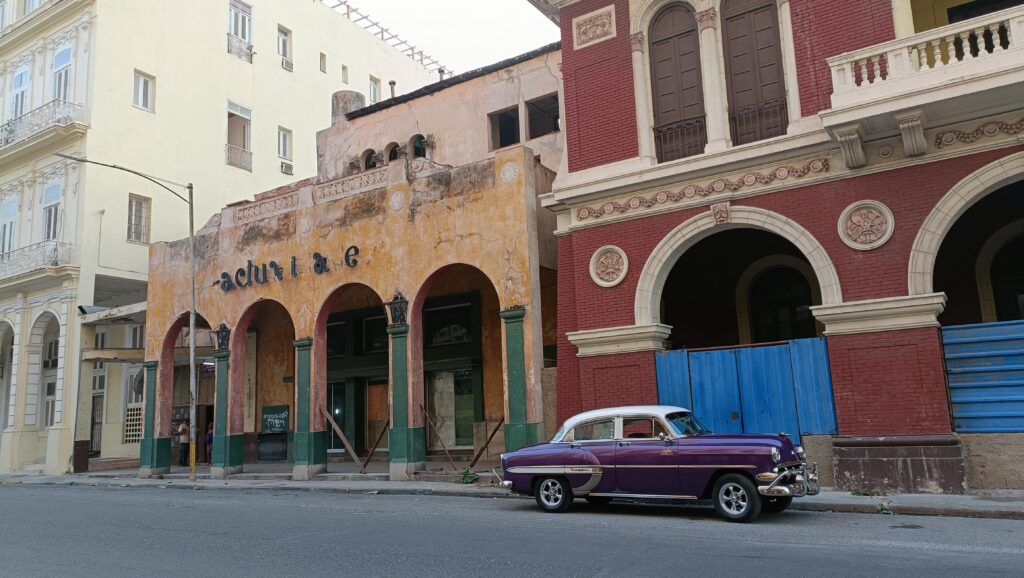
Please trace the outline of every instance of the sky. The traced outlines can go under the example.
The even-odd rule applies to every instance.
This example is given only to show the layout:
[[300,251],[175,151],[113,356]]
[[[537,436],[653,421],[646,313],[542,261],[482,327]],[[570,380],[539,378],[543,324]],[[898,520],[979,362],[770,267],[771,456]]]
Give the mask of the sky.
[[441,62],[452,72],[461,73],[506,59],[559,40],[559,29],[526,0],[349,0],[350,4]]

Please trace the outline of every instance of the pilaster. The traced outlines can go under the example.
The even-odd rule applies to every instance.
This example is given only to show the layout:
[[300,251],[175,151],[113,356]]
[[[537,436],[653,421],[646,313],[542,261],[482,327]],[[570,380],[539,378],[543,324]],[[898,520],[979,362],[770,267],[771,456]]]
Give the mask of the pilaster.
[[309,480],[315,475],[326,471],[326,432],[311,432],[311,393],[310,388],[312,339],[306,338],[293,341],[296,352],[296,372],[295,376],[296,394],[296,418],[295,423],[293,480]]
[[538,424],[528,422],[526,382],[526,369],[524,349],[524,319],[526,315],[526,309],[509,309],[499,312],[505,326],[506,384],[507,418],[504,428],[506,451],[512,451],[537,442],[538,433]]
[[139,477],[146,478],[154,475],[168,473],[170,469],[170,458],[171,438],[156,438],[155,429],[156,391],[158,361],[148,361],[144,363],[145,379],[144,399],[145,409],[143,431],[143,437],[140,444],[140,466]]
[[424,428],[409,428],[408,332],[410,327],[406,324],[396,324],[388,327],[387,331],[390,336],[390,353],[392,396],[392,426],[389,435],[390,471],[392,481],[409,479],[412,472],[426,467],[426,442]]
[[215,365],[215,395],[214,434],[211,469],[211,477],[215,479],[223,479],[230,475],[241,471],[243,462],[243,435],[228,435],[228,422],[230,351],[219,351],[214,353]]

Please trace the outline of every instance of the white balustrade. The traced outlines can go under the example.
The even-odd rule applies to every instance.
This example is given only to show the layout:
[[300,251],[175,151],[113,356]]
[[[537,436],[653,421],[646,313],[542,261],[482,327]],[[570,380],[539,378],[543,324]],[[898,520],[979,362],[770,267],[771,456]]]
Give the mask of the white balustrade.
[[59,100],[54,100],[39,107],[0,126],[0,147],[6,147],[21,142],[46,129],[58,126],[66,126],[74,122],[82,122],[82,107],[76,104]]
[[0,253],[0,279],[6,278],[40,269],[55,267],[70,264],[71,245],[54,241],[46,241],[4,253]]

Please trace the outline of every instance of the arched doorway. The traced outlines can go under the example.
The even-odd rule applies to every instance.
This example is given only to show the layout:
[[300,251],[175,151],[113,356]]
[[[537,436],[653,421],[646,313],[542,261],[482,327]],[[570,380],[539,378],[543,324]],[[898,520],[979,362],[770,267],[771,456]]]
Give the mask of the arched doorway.
[[413,329],[410,346],[413,350],[414,374],[413,415],[423,414],[428,456],[440,458],[444,450],[467,461],[491,439],[485,450],[485,457],[495,457],[504,451],[504,436],[499,426],[505,419],[505,384],[502,357],[502,333],[499,298],[492,282],[484,273],[472,266],[457,263],[437,271],[424,283],[414,301],[411,319]]
[[243,464],[293,461],[293,438],[296,420],[296,371],[295,330],[291,315],[281,303],[271,300],[260,300],[249,307],[239,320],[231,335],[230,400],[240,402],[241,408],[229,407],[229,433],[241,432],[243,441]]
[[26,395],[25,410],[25,425],[38,427],[38,442],[35,449],[35,457],[40,460],[46,456],[48,434],[50,429],[63,422],[61,403],[63,396],[62,369],[64,356],[63,351],[62,327],[57,316],[50,312],[45,312],[36,319],[32,326],[28,350],[30,355],[39,359],[38,371],[29,371],[27,376],[26,391],[35,395]]
[[14,403],[12,396],[12,384],[14,384],[14,329],[12,325],[4,321],[0,321],[0,431],[8,429],[14,425],[13,413]]
[[[181,426],[190,427],[191,423],[190,389],[191,385],[189,342],[189,314],[185,313],[177,318],[165,335],[161,350],[158,368],[159,373],[156,405],[158,416],[159,437],[170,438],[170,466],[184,467],[188,465],[187,447],[181,444],[181,437],[178,433]],[[195,322],[196,330],[195,340],[196,344],[195,369],[197,394],[196,399],[196,463],[202,463],[206,457],[205,431],[214,418],[215,392],[215,377],[209,333],[210,325],[204,317],[197,314]]]
[[343,442],[334,430],[335,426],[342,431],[360,459],[373,449],[375,456],[385,456],[388,449],[387,431],[390,420],[389,387],[389,339],[383,301],[373,289],[363,284],[347,284],[335,290],[324,303],[317,319],[314,341],[314,407],[323,407],[334,423],[327,423],[318,410],[312,421],[315,431],[325,431],[328,468],[332,462],[341,460],[346,451]]

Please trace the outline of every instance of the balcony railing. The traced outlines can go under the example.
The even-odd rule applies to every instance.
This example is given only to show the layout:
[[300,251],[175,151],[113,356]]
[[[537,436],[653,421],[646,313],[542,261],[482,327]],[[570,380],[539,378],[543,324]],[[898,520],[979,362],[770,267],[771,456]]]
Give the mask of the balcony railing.
[[252,170],[252,152],[243,148],[228,144],[226,146],[226,164],[251,172]]
[[682,120],[655,127],[654,131],[657,157],[658,162],[666,162],[700,154],[704,152],[707,141],[705,116]]
[[54,241],[46,241],[4,253],[0,254],[0,278],[6,278],[40,269],[67,265],[70,261],[71,245]]
[[0,126],[0,147],[6,147],[23,141],[36,134],[48,128],[65,126],[82,121],[82,106],[72,103],[58,100],[54,100]]
[[253,46],[248,42],[230,33],[227,33],[227,52],[251,64],[253,55]]
[[1024,6],[1015,7],[828,59],[833,83],[833,108],[877,99],[880,91],[893,92],[917,90],[944,84],[951,80],[968,76],[997,72],[1003,67],[1020,66],[1024,61]]
[[733,145],[740,145],[785,135],[788,125],[788,117],[787,104],[784,98],[779,98],[731,110],[729,116],[731,136]]

